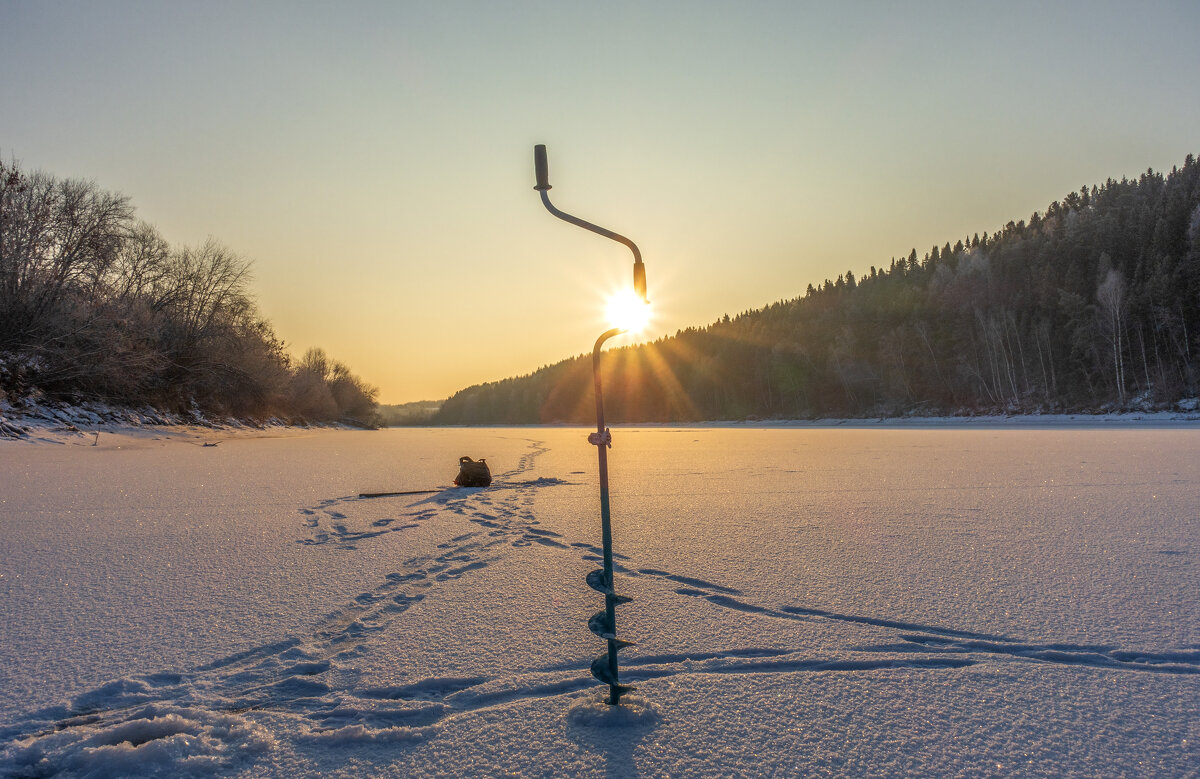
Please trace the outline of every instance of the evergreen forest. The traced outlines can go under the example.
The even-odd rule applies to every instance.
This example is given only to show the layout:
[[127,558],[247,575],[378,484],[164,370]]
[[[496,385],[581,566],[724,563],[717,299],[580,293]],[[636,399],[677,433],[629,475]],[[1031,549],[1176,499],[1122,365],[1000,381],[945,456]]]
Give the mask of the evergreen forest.
[[[856,274],[851,271],[808,288],[803,295],[644,344],[605,352],[602,363],[607,418],[614,422],[678,422],[751,419],[1086,412],[1193,407],[1200,387],[1200,164],[1190,155],[1167,175],[1149,170],[1135,179],[1111,180],[1070,193],[1024,221],[1010,222],[997,231],[964,236]],[[594,420],[590,353],[543,368],[529,375],[469,387],[448,398],[432,421],[443,424],[586,423]]]

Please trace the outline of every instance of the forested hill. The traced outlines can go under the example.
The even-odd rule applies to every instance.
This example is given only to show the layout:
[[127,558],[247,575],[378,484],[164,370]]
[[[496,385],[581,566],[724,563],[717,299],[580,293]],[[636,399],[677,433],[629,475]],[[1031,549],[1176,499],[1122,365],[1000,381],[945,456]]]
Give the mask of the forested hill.
[[[856,275],[852,272],[810,287],[804,295],[636,347],[614,349],[603,358],[606,410],[611,421],[675,422],[728,419],[961,413],[1082,411],[1163,407],[1198,394],[1200,347],[1200,165],[1192,154],[1167,176],[1149,170],[1135,180],[1113,180],[1072,193],[1026,221],[1010,222],[997,232],[971,235]],[[593,420],[590,356],[570,359],[522,377],[470,387],[448,399],[434,420],[443,424],[581,422]]]

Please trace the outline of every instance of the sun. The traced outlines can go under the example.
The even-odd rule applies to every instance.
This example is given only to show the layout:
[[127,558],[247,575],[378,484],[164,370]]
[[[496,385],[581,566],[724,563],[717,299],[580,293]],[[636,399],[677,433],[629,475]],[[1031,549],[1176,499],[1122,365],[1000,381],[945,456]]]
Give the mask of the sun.
[[635,334],[640,332],[648,325],[651,313],[650,305],[644,301],[631,290],[626,289],[616,293],[610,297],[606,306],[606,317],[609,323],[626,332]]

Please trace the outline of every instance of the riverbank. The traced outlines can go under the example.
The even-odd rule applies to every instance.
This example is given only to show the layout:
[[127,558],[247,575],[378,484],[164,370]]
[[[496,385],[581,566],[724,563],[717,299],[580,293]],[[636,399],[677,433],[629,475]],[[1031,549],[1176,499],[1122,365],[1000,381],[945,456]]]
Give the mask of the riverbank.
[[[136,437],[167,437],[212,441],[234,436],[278,435],[315,429],[350,429],[355,426],[338,423],[305,424],[274,418],[262,420],[210,417],[197,411],[182,415],[146,407],[136,409],[120,408],[101,403],[67,404],[50,401],[23,404],[19,408],[0,400],[0,440],[38,441],[61,444],[98,445],[103,434]],[[1182,403],[1174,410],[1106,412],[1102,413],[918,416],[863,418],[773,419],[726,420],[679,423],[619,423],[618,428],[854,428],[877,429],[956,428],[1003,429],[1106,427],[1180,427],[1200,426],[1200,403]],[[515,427],[572,427],[576,425],[552,424]]]
[[33,401],[27,400],[17,406],[0,399],[0,440],[86,445],[99,445],[105,437],[116,435],[137,438],[179,438],[210,442],[237,435],[277,435],[291,431],[304,431],[312,427],[329,428],[348,427],[334,422],[317,425],[298,424],[273,417],[265,420],[255,420],[208,416],[197,410],[184,414],[173,413],[149,407],[123,408],[97,402],[70,404],[47,400]]

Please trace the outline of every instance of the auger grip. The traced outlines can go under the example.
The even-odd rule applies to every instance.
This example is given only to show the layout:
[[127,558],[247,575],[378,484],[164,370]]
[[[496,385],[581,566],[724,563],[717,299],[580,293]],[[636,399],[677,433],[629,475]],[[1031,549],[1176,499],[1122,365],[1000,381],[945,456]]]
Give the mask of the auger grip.
[[543,143],[534,146],[535,171],[537,184],[534,189],[540,191],[545,191],[552,188],[548,181],[548,167],[546,147]]

